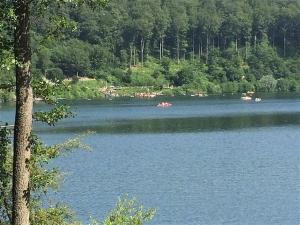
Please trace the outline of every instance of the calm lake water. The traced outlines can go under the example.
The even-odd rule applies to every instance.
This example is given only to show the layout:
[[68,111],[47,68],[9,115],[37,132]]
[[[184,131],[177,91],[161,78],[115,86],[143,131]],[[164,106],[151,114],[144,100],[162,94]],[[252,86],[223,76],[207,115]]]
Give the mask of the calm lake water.
[[[69,173],[55,198],[68,204],[76,213],[78,218],[86,224],[90,216],[100,219],[113,207],[118,197],[124,193],[135,197],[146,206],[157,208],[156,216],[150,224],[160,225],[300,225],[300,96],[265,97],[261,103],[243,102],[236,96],[225,97],[154,99],[150,100],[119,99],[110,101],[77,101],[69,103],[77,117],[63,121],[53,129],[36,123],[34,128],[47,143],[56,143],[88,130],[96,132],[83,140],[92,147],[93,151],[78,151],[54,162]],[[13,107],[3,105],[0,109],[0,121],[13,121]],[[154,106],[161,100],[168,100],[173,103],[173,107],[162,109]],[[46,108],[41,103],[35,106],[36,110]]]

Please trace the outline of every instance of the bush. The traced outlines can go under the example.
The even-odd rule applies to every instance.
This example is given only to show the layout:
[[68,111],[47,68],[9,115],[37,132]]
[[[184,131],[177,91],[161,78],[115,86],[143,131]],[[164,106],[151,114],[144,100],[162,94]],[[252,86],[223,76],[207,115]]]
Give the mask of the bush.
[[207,92],[211,94],[218,94],[222,93],[222,89],[220,85],[219,84],[215,84],[211,82],[209,82],[207,86]]
[[15,99],[15,95],[14,92],[5,90],[1,90],[0,88],[0,103],[3,102],[9,102],[14,100]]
[[111,72],[112,76],[116,77],[121,83],[127,83],[127,84],[131,82],[130,74],[129,76],[128,73],[123,70],[119,68],[115,68],[117,69],[113,69]]
[[294,80],[294,79],[290,81],[289,91],[294,92],[296,92],[300,91],[300,80]]
[[154,86],[156,81],[152,76],[148,74],[144,74],[139,72],[136,72],[131,75],[131,84],[134,86]]
[[169,58],[165,57],[163,57],[161,61],[161,65],[163,69],[163,73],[164,75],[168,75],[170,70],[170,64],[171,62]]
[[286,92],[290,90],[290,81],[286,79],[279,79],[277,83],[276,90],[280,92]]
[[265,92],[271,92],[275,90],[277,84],[277,80],[272,76],[270,75],[266,75],[268,76],[264,76],[258,81],[257,85],[257,89],[260,91]]
[[91,63],[89,57],[90,50],[90,46],[89,45],[78,40],[69,40],[68,42],[64,43],[64,47],[58,46],[54,49],[54,53],[52,55],[52,60],[56,66],[63,70],[64,74],[65,74],[70,77],[74,76],[78,73],[81,77],[87,75],[90,70],[91,66]]
[[191,83],[194,79],[194,72],[192,68],[190,67],[185,67],[179,71],[172,79],[174,85],[177,86],[182,86],[182,85]]
[[255,91],[255,87],[254,84],[249,82],[245,80],[244,80],[240,82],[238,86],[239,86],[239,90],[238,90],[240,93],[245,92],[251,91]]
[[[120,198],[119,199],[115,207],[106,217],[103,224],[106,225],[141,225],[145,223],[143,222],[149,221],[152,219],[155,213],[155,209],[149,208],[151,209],[146,209],[145,210],[143,206],[138,206],[135,199],[130,199],[129,200],[127,196]],[[98,223],[94,221],[94,225],[96,225],[100,223]]]
[[239,90],[239,86],[237,82],[228,82],[221,84],[222,92],[225,93],[237,93]]
[[50,69],[47,69],[45,73],[46,73],[46,78],[54,82],[61,81],[65,78],[63,72],[60,68],[54,68]]

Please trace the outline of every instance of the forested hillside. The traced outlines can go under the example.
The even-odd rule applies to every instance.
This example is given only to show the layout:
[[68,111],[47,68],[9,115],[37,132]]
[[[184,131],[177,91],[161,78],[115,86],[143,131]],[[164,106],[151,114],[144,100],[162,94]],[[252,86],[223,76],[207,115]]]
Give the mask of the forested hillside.
[[[132,86],[152,86],[161,87],[170,85],[190,88],[209,93],[248,91],[252,90],[265,91],[300,91],[300,0],[111,0],[106,10],[92,10],[88,7],[74,8],[65,6],[60,8],[52,7],[43,18],[38,17],[32,17],[33,59],[33,70],[35,74],[44,75],[51,79],[60,79],[77,76],[82,76],[106,80],[113,85]],[[42,38],[52,33],[51,41],[46,41]],[[56,30],[55,23],[59,24],[60,29]]]

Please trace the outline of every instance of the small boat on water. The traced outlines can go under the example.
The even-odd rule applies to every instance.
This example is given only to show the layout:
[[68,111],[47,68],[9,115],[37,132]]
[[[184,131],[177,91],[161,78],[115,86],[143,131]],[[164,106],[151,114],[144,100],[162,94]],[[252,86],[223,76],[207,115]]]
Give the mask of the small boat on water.
[[263,100],[260,98],[255,98],[255,102],[261,102]]
[[171,107],[173,105],[171,103],[167,102],[161,102],[156,106],[159,107],[163,107],[163,108],[167,107]]
[[246,101],[251,101],[252,99],[252,97],[248,96],[243,96],[242,95],[241,100]]

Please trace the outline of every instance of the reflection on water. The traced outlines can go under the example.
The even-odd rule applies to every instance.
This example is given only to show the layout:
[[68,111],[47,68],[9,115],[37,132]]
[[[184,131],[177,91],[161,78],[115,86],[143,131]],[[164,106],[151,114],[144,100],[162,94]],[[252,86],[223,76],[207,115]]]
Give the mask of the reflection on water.
[[193,132],[227,130],[250,128],[267,127],[277,126],[300,125],[300,113],[286,113],[284,114],[273,114],[251,115],[226,116],[222,117],[201,117],[173,118],[153,119],[123,120],[109,121],[111,122],[96,121],[79,124],[73,124],[72,126],[52,128],[37,128],[36,131],[42,133],[43,131],[49,133],[53,132],[57,133],[94,131],[98,133],[109,133],[113,134],[124,133],[156,133]]

